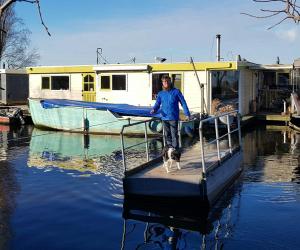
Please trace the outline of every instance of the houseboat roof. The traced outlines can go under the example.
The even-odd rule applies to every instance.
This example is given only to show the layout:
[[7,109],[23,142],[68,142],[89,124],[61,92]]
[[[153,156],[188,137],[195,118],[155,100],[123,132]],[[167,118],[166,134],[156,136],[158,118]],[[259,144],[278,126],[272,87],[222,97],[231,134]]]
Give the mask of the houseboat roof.
[[[171,71],[193,71],[194,69],[193,65],[189,62],[177,62],[175,63],[151,63],[129,64],[112,64],[90,65],[84,65],[62,66],[46,66],[30,67],[26,68],[28,74],[38,74],[61,73],[84,73],[101,72],[105,72],[114,71],[112,72],[120,71],[124,72],[137,71],[156,72]],[[248,62],[226,61],[222,61],[218,62],[195,62],[194,64],[197,71],[214,70],[236,70],[239,68],[249,64]]]
[[293,69],[293,64],[259,64],[251,67],[250,65],[251,70],[252,69],[263,70],[280,70]]
[[27,73],[26,69],[0,69],[0,74],[27,74]]
[[28,74],[42,74],[61,73],[90,73],[94,72],[93,67],[93,65],[70,65],[68,66],[45,66],[27,67],[26,69]]

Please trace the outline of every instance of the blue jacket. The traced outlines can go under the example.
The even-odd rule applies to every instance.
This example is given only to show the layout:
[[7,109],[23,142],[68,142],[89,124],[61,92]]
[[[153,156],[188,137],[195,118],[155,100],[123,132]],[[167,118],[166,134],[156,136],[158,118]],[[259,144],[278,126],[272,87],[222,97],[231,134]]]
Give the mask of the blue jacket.
[[179,120],[179,104],[178,106],[179,102],[183,108],[185,116],[190,116],[190,113],[186,102],[181,92],[176,88],[172,88],[169,90],[163,90],[158,93],[157,99],[155,104],[153,108],[156,113],[159,109],[161,106],[161,108],[160,112],[162,116],[162,120]]

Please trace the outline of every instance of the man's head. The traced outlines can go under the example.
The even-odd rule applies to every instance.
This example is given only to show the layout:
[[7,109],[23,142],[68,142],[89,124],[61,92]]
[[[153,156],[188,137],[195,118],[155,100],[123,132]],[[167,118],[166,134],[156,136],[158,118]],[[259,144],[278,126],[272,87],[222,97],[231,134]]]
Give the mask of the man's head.
[[164,75],[165,76],[162,76],[161,80],[162,82],[162,86],[164,90],[168,90],[172,88],[171,77],[170,79],[169,75]]

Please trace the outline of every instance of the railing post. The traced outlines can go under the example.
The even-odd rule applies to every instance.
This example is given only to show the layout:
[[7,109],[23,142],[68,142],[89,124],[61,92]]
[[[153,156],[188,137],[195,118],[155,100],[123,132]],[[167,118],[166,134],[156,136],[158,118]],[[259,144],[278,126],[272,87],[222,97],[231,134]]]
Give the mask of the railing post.
[[203,174],[205,177],[206,173],[205,161],[204,154],[204,145],[203,138],[202,125],[203,125],[202,121],[200,121],[199,130],[200,146],[201,159],[202,163],[202,168]]
[[218,117],[215,117],[215,130],[216,138],[217,150],[218,160],[220,163],[221,158],[220,153],[219,136],[218,125]]
[[285,99],[284,101],[283,99],[283,104],[284,108],[283,113],[286,114],[287,114],[286,103]]
[[242,144],[241,131],[240,120],[240,116],[238,112],[237,117],[238,129],[239,143],[240,148]]
[[163,147],[167,146],[166,145],[165,131],[165,128],[164,123],[165,122],[161,121],[162,122],[163,134]]
[[230,124],[229,115],[226,115],[227,121],[227,126],[228,140],[230,154],[232,154],[232,146],[231,137]]
[[124,128],[123,126],[121,133],[121,145],[122,155],[122,159],[124,171],[124,175],[126,175],[126,161],[125,157],[126,159],[125,153],[124,138],[123,132]]
[[149,162],[149,149],[148,142],[147,127],[147,122],[143,123],[145,124],[145,137],[146,151],[147,162]]
[[179,148],[183,147],[182,146],[182,142],[181,131],[182,124],[181,121],[178,121],[178,132],[179,144]]

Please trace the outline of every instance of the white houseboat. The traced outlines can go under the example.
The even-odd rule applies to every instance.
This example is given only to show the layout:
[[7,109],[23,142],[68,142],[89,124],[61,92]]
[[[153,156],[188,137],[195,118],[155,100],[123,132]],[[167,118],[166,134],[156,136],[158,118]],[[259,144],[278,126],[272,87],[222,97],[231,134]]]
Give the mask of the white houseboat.
[[29,98],[50,99],[63,99],[107,103],[124,103],[139,106],[152,106],[155,101],[157,93],[161,90],[161,75],[168,74],[172,78],[175,86],[181,90],[191,111],[211,114],[215,111],[211,101],[218,99],[225,103],[229,102],[239,109],[240,114],[244,115],[249,113],[251,104],[255,102],[257,98],[257,90],[256,86],[258,74],[254,74],[260,69],[251,69],[257,65],[246,61],[222,61],[220,62],[195,62],[193,66],[191,62],[175,63],[123,64],[114,64],[79,66],[57,66],[31,67],[26,69],[29,74],[30,89],[29,92]]

